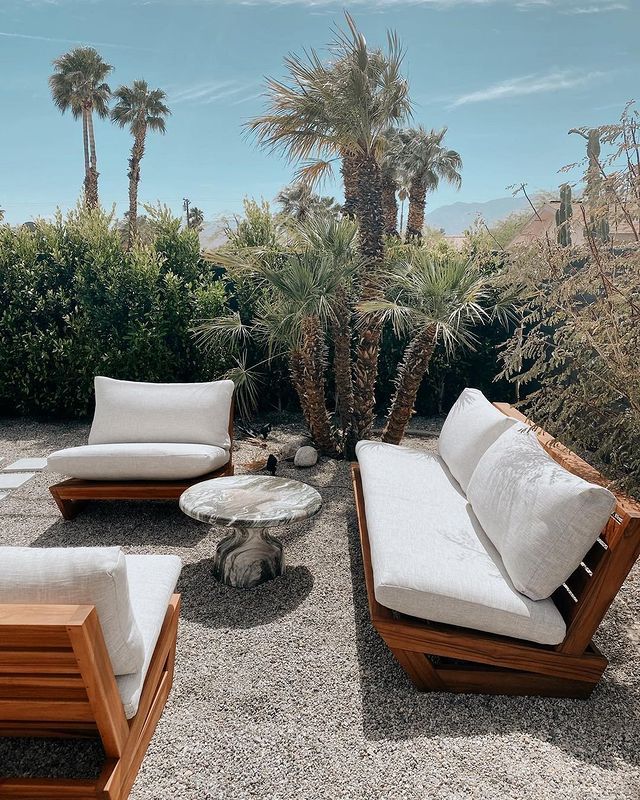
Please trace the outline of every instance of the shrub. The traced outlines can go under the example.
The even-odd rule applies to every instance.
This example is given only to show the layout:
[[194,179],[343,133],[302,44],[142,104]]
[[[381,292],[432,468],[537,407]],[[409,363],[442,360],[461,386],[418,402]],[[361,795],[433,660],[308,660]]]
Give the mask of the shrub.
[[112,218],[101,211],[76,210],[64,218],[59,214],[53,222],[38,221],[34,229],[0,227],[0,328],[3,340],[0,352],[0,408],[7,413],[45,413],[66,416],[84,416],[90,412],[93,400],[92,380],[96,373],[131,380],[170,381],[202,380],[217,377],[229,367],[229,357],[220,347],[204,355],[197,348],[190,331],[197,319],[221,313],[225,303],[225,289],[210,267],[200,259],[197,235],[191,230],[182,230],[166,209],[157,209],[153,217],[154,235],[152,243],[125,252]]

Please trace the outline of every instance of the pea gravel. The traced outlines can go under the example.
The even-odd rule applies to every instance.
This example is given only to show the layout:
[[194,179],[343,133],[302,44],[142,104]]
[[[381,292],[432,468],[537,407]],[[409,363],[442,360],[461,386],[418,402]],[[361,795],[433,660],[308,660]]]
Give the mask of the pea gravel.
[[[637,622],[640,571],[635,569],[595,639],[611,661],[603,682],[589,701],[416,693],[369,625],[348,467],[322,458],[318,465],[303,471],[282,463],[277,474],[304,479],[320,490],[325,506],[317,518],[277,530],[285,544],[287,568],[284,576],[247,593],[219,586],[210,575],[215,543],[222,533],[186,517],[172,504],[95,504],[72,522],[63,522],[46,489],[54,476],[41,474],[0,502],[0,544],[33,546],[118,545],[133,553],[177,553],[185,563],[179,585],[183,602],[174,687],[131,794],[132,800],[319,799],[371,800],[488,798],[588,800],[637,800],[640,795],[640,628]],[[102,756],[95,744],[0,739],[0,775],[93,774]],[[8,463],[21,457],[43,457],[54,449],[86,442],[87,426],[76,423],[45,423],[10,419],[0,420],[0,455]],[[434,449],[437,421],[414,421],[409,446]],[[267,444],[276,453],[301,433],[292,421],[276,427]],[[234,455],[239,468],[267,451],[241,440]]]

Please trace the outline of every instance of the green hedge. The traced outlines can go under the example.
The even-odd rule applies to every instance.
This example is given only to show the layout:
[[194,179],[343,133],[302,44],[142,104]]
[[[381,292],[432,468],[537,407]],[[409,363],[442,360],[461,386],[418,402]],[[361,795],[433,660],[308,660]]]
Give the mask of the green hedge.
[[200,259],[196,232],[184,229],[167,211],[159,210],[154,218],[153,243],[126,252],[111,217],[101,212],[77,211],[51,222],[38,222],[34,229],[0,226],[0,410],[4,413],[35,413],[73,417],[89,415],[93,404],[93,377],[97,374],[132,380],[169,381],[207,380],[222,375],[230,364],[229,356],[220,349],[204,355],[196,346],[189,330],[197,319],[218,316],[223,310],[226,301],[224,284],[216,278],[214,270]]

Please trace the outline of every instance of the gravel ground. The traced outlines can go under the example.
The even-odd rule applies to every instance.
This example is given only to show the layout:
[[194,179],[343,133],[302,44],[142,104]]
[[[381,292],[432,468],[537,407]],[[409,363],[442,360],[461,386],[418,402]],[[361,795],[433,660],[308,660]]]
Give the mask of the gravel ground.
[[[129,552],[177,553],[185,563],[179,585],[183,601],[174,687],[134,787],[131,800],[217,800],[314,798],[368,800],[485,798],[607,800],[636,800],[640,795],[640,679],[638,610],[640,571],[632,573],[595,640],[611,661],[602,683],[589,701],[416,693],[369,625],[348,466],[327,459],[303,473],[284,463],[278,474],[299,477],[320,489],[325,507],[317,518],[278,530],[285,544],[287,567],[284,576],[247,593],[222,587],[211,579],[212,553],[222,532],[187,518],[173,504],[95,504],[71,523],[62,521],[46,489],[53,477],[44,473],[0,503],[0,544],[42,546],[121,545]],[[60,774],[88,774],[95,769],[99,754],[94,746],[0,739],[0,774],[40,774],[57,766]],[[86,425],[41,423],[0,419],[0,455],[9,461],[22,456],[46,456],[51,450],[86,442]],[[434,448],[437,421],[416,421],[409,446]],[[268,441],[275,451],[299,434],[294,423],[278,426]],[[234,456],[239,467],[265,452],[241,440]]]

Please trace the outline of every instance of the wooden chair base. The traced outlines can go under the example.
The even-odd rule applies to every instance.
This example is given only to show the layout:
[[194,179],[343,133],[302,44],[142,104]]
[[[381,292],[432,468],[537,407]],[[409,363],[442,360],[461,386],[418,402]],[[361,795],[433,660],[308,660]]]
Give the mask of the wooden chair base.
[[359,465],[353,464],[352,474],[370,616],[373,625],[417,690],[514,695],[537,695],[557,697],[587,698],[597,684],[607,665],[607,660],[591,643],[583,653],[571,654],[556,647],[538,644],[459,627],[428,622],[396,613],[378,603],[375,597],[369,541]]
[[213,472],[192,479],[179,481],[93,481],[71,478],[51,486],[50,491],[64,519],[69,520],[73,519],[88,501],[103,500],[178,500],[181,494],[192,485],[203,481],[235,474],[231,459],[228,464]]
[[[116,692],[113,674],[105,676],[105,671],[90,658],[80,666],[85,674],[83,680],[73,676],[70,657],[67,666],[59,666],[57,670],[70,674],[52,676],[47,679],[35,674],[34,679],[45,697],[48,683],[56,683],[54,697],[62,698],[55,701],[23,701],[22,707],[23,720],[9,719],[8,703],[16,701],[0,701],[0,736],[38,736],[73,738],[95,736],[101,737],[107,758],[97,780],[31,778],[15,779],[0,776],[0,800],[127,800],[170,691],[173,680],[180,596],[176,594],[172,597],[146,678],[136,716],[127,722],[113,695],[111,702],[107,702],[106,694]],[[83,716],[79,708],[73,713],[71,698],[74,691],[78,698],[89,696],[89,705],[95,714],[95,722],[86,719],[72,720],[72,716]],[[38,667],[35,663],[32,669],[25,668],[25,672],[49,672],[50,650],[45,650]],[[6,674],[5,658],[0,657],[0,688],[5,682],[18,679]],[[64,695],[59,694],[64,682],[69,685]],[[57,707],[60,718],[59,723],[53,719]],[[108,686],[99,686],[102,677]],[[94,626],[99,626],[94,612]],[[76,626],[74,620],[69,618],[69,623]],[[100,651],[105,653],[103,642]]]

